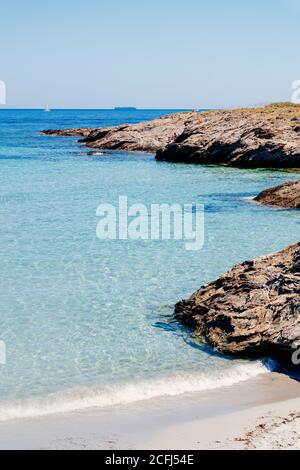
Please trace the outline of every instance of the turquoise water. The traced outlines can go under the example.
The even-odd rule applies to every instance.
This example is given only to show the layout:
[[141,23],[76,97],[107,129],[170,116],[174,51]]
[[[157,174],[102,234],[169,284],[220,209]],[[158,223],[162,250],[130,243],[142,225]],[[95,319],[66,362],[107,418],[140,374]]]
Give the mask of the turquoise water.
[[[258,206],[249,199],[263,189],[298,176],[294,173],[265,170],[253,171],[219,167],[157,163],[152,155],[119,153],[88,157],[87,150],[79,146],[75,139],[41,136],[37,132],[46,128],[105,126],[151,119],[169,111],[54,111],[50,112],[1,110],[0,115],[0,224],[1,254],[0,277],[1,324],[0,339],[6,343],[8,363],[0,366],[0,419],[26,416],[134,401],[154,396],[206,389],[229,384],[264,371],[264,366],[256,362],[234,360],[214,354],[209,348],[195,343],[190,333],[172,320],[173,304],[225,271],[235,263],[281,248],[299,239],[299,217],[297,211],[284,211]],[[130,203],[203,203],[205,207],[205,246],[200,252],[187,252],[182,241],[101,241],[96,236],[96,209],[101,202],[117,203],[119,195],[127,195]]]

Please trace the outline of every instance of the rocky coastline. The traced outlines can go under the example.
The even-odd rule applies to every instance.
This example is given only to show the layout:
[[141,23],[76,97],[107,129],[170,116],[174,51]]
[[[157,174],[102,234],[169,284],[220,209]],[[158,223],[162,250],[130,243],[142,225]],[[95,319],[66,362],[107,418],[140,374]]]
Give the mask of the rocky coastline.
[[108,150],[150,152],[155,153],[157,161],[180,162],[198,164],[218,164],[248,168],[300,168],[300,105],[295,105],[288,103],[270,105],[262,108],[248,108],[235,110],[198,112],[182,112],[169,115],[147,122],[136,124],[127,124],[114,127],[93,129],[85,128],[81,129],[49,130],[43,131],[44,135],[65,136],[76,136],[81,137],[80,142],[91,149]]
[[246,168],[300,168],[300,106],[282,104],[280,105],[271,105],[257,109],[242,109],[227,111],[217,111],[200,114],[187,122],[183,133],[177,137],[175,141],[157,151],[156,156],[157,160],[163,161],[199,164],[218,164]]
[[[177,113],[147,122],[133,125],[124,125],[101,129],[72,129],[43,131],[45,135],[80,137],[80,142],[92,150],[89,155],[105,150],[155,152],[157,161],[177,162],[199,164],[218,164],[248,168],[300,168],[300,106],[282,103],[255,109],[243,109],[227,111],[213,111],[201,113],[191,112]],[[300,242],[281,251],[239,264],[213,282],[202,287],[187,300],[183,300],[175,306],[175,319],[192,328],[197,336],[222,352],[232,354],[253,354],[257,355],[290,353],[293,349],[294,342],[300,340]],[[258,203],[280,208],[295,209],[300,208],[300,179],[263,191],[254,199]]]
[[91,149],[124,151],[147,152],[154,153],[168,145],[175,137],[183,132],[187,121],[196,117],[198,113],[182,112],[160,117],[151,121],[135,124],[126,124],[113,127],[92,129],[80,128],[61,130],[48,130],[41,132],[46,135],[59,136],[77,136],[82,138],[78,141]]

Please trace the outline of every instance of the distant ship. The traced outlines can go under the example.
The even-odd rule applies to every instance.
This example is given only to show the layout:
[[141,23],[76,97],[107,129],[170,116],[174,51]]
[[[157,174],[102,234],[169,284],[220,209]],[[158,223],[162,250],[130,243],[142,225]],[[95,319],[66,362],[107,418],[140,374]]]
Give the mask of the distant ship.
[[44,109],[44,112],[50,112],[51,110],[48,104],[47,104]]
[[135,107],[116,107],[113,109],[117,110],[121,110],[132,111],[138,109]]

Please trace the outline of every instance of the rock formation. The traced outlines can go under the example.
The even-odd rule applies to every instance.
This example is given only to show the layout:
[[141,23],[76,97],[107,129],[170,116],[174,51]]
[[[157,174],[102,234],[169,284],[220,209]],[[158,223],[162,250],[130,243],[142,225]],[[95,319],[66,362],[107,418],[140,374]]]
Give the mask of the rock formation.
[[156,159],[166,161],[205,164],[224,164],[233,166],[253,168],[258,167],[270,167],[295,168],[300,166],[300,134],[295,126],[296,120],[300,122],[300,106],[284,104],[280,105],[272,105],[259,109],[245,109],[229,111],[217,111],[200,114],[187,122],[184,132],[172,143],[157,152]]
[[192,295],[190,299],[179,302],[175,308],[175,315],[178,320],[191,327],[197,336],[204,340],[222,352],[234,354],[249,353],[262,355],[289,352],[293,350],[293,342],[300,339],[300,242],[277,253],[258,258],[253,261],[247,261],[234,267],[215,281],[208,284]]
[[259,203],[282,208],[300,208],[300,179],[295,181],[290,181],[286,183],[280,185],[266,190],[260,193],[255,199]]
[[197,113],[182,112],[165,116],[151,121],[137,124],[126,124],[113,127],[97,129],[83,129],[53,130],[43,131],[43,134],[61,136],[80,136],[84,137],[80,141],[90,148],[116,150],[121,151],[138,151],[155,153],[159,149],[165,147],[176,136],[182,133],[185,126],[185,122]]
[[300,168],[300,106],[287,103],[269,105],[263,108],[255,108],[221,111],[210,111],[202,113],[190,112],[172,114],[148,122],[131,125],[127,124],[114,127],[98,129],[76,129],[43,131],[48,135],[82,136],[81,142],[90,148],[130,151],[139,151],[156,152],[156,159],[166,161],[205,164],[222,164],[243,167],[267,167]]
[[71,129],[62,129],[47,130],[41,132],[45,135],[56,136],[74,137],[79,136],[84,137],[89,135],[91,131],[91,129],[87,128],[75,128]]

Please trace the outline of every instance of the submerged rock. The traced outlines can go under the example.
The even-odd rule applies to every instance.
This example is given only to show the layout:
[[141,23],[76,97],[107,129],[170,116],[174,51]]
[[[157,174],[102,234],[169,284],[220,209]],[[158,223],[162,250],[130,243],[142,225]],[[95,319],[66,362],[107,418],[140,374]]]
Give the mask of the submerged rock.
[[286,208],[300,208],[300,180],[295,181],[290,181],[286,183],[280,185],[266,190],[260,193],[255,199],[259,203],[277,207]]
[[175,308],[175,315],[178,320],[191,327],[197,336],[206,341],[221,352],[235,354],[246,353],[263,354],[268,353],[273,354],[293,351],[293,342],[300,339],[300,242],[279,252],[258,258],[253,261],[247,261],[234,267],[215,281],[208,284],[192,295],[190,299],[179,302]]
[[86,155],[91,156],[99,156],[103,155],[108,154],[108,152],[96,151],[90,151],[86,153],[88,154]]

